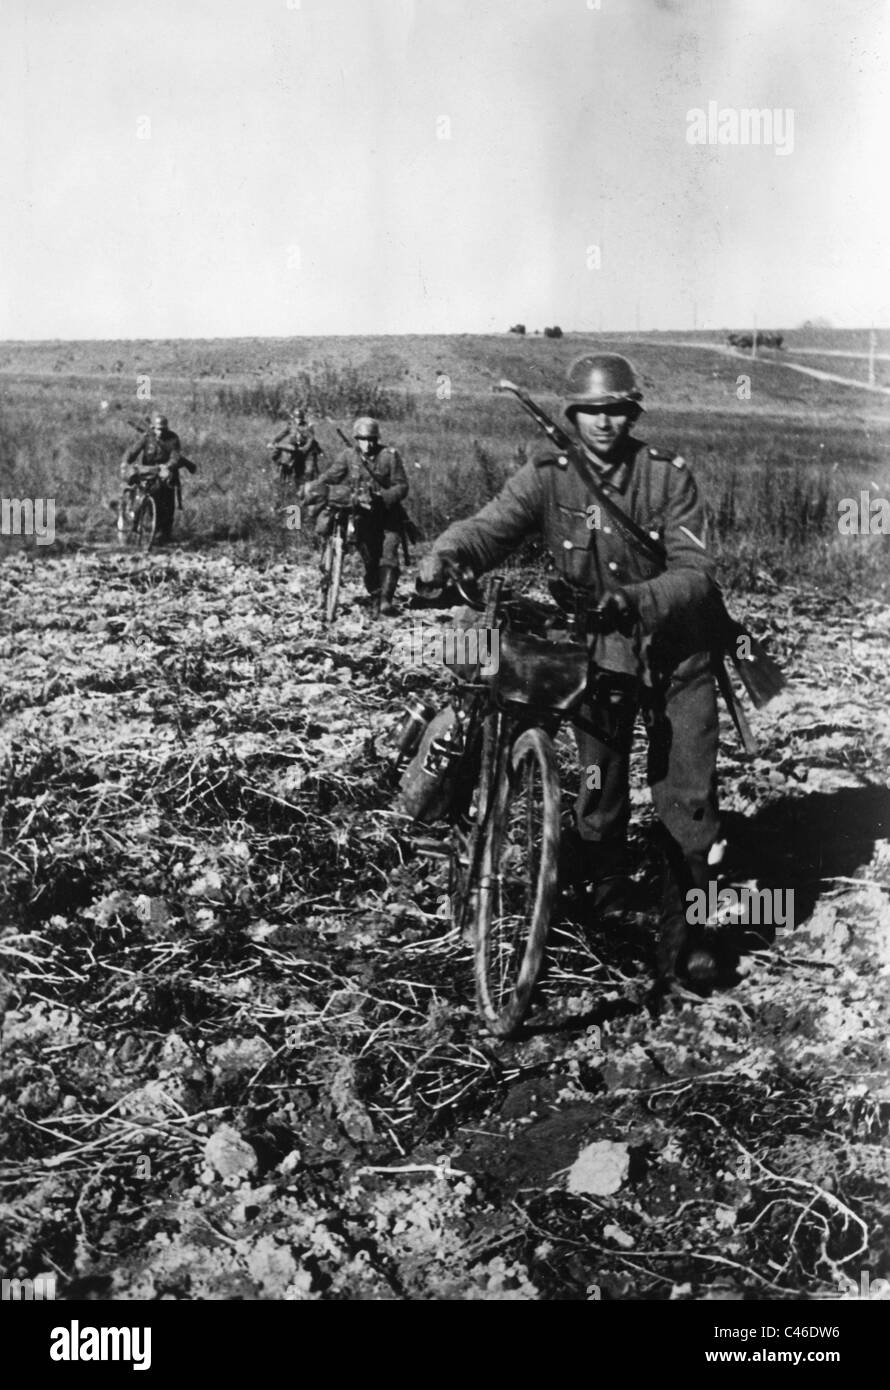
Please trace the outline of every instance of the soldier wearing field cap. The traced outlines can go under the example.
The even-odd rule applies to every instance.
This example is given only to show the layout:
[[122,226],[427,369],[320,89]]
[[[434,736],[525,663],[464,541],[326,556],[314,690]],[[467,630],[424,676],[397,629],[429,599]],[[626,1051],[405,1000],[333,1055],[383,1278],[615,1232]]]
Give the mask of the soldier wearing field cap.
[[[394,600],[399,576],[399,553],[407,518],[402,504],[409,491],[407,475],[399,452],[395,447],[381,443],[379,422],[366,416],[356,420],[353,429],[354,449],[343,451],[309,488],[308,495],[323,497],[326,502],[347,504],[353,497],[366,504],[359,509],[356,522],[356,541],[365,565],[365,585],[373,606],[386,616],[397,612]],[[324,525],[323,513],[319,524]]]
[[[707,618],[713,587],[713,562],[707,551],[704,511],[695,482],[681,456],[647,445],[630,433],[642,410],[642,393],[630,362],[616,354],[587,354],[570,367],[564,391],[564,412],[581,445],[587,471],[552,449],[521,468],[479,513],[448,528],[421,564],[419,578],[428,585],[442,582],[445,558],[454,558],[481,573],[493,567],[529,533],[542,533],[560,575],[583,610],[597,614],[588,640],[598,673],[575,727],[582,774],[575,815],[595,914],[602,923],[621,917],[626,909],[628,868],[626,838],[630,813],[629,765],[635,717],[642,712],[649,740],[648,779],[664,835],[666,865],[658,969],[663,980],[713,978],[715,962],[686,921],[687,890],[708,885],[708,851],[719,833],[716,791],[717,715]],[[662,573],[595,501],[589,478],[595,479],[627,515],[666,548],[666,564]]]

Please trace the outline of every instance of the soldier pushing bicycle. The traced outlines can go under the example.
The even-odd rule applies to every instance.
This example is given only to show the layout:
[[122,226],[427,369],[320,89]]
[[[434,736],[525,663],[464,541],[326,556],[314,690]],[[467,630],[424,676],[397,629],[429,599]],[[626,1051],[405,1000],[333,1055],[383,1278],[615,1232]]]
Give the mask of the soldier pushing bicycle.
[[316,516],[316,534],[322,541],[326,540],[334,524],[334,508],[354,506],[355,542],[364,563],[364,581],[371,606],[386,616],[396,612],[395,594],[400,572],[399,560],[408,521],[403,505],[409,489],[408,478],[398,449],[381,443],[379,422],[371,417],[359,417],[353,427],[353,446],[345,450],[306,489],[307,506]]
[[180,470],[184,468],[191,474],[196,473],[196,465],[182,455],[179,436],[170,429],[167,417],[159,412],[152,416],[150,427],[137,443],[126,451],[120,467],[122,485],[117,526],[121,539],[125,538],[128,529],[134,528],[140,518],[136,506],[140,490],[151,493],[153,522],[149,545],[153,539],[164,543],[170,540],[177,501],[181,510]]
[[[564,395],[568,433],[555,425],[517,388],[506,382],[552,439],[555,446],[522,467],[480,512],[447,528],[419,566],[418,592],[435,593],[458,568],[478,575],[491,570],[530,533],[541,533],[559,574],[552,591],[573,616],[575,632],[587,646],[587,675],[570,703],[582,775],[576,803],[576,822],[583,875],[592,886],[591,909],[602,926],[622,919],[628,907],[629,873],[627,834],[630,815],[629,768],[635,719],[641,712],[649,742],[648,780],[662,829],[665,854],[658,967],[661,988],[713,981],[717,965],[703,932],[687,923],[687,892],[708,885],[709,853],[719,836],[716,771],[718,729],[715,676],[742,733],[744,717],[736,706],[721,655],[725,632],[734,625],[722,605],[707,544],[704,510],[694,479],[681,457],[645,444],[630,433],[642,410],[642,393],[630,362],[615,354],[591,354],[577,360],[568,373]],[[502,885],[503,871],[490,868],[489,877]],[[537,666],[547,661],[546,647],[537,654]],[[494,865],[498,844],[488,854]]]
[[315,432],[304,407],[296,406],[291,411],[286,425],[266,445],[279,472],[279,482],[282,488],[293,487],[301,497],[305,485],[316,479],[319,471],[319,461],[324,451],[315,436]]

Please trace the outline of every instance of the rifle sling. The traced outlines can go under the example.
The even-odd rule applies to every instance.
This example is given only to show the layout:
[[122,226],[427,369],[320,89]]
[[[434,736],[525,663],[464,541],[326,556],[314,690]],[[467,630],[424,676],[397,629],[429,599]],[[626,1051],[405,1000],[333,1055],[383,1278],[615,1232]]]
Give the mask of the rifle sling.
[[667,564],[667,553],[665,547],[639,526],[610,495],[612,485],[595,477],[592,465],[588,464],[581,450],[567,439],[568,448],[563,450],[569,457],[576,471],[631,544],[664,569]]
[[348,440],[343,431],[338,428],[337,431],[341,439],[358,459],[372,481],[377,487],[381,487],[382,483],[373,472],[356,444]]
[[[742,624],[731,618],[718,587],[714,585],[718,606],[717,611],[720,627],[711,655],[714,676],[746,755],[754,755],[758,750],[758,744],[742,707],[735,695],[724,661],[724,653],[730,650],[730,634],[747,633]],[[574,446],[568,452],[576,471],[590,486],[594,494],[630,543],[656,563],[663,572],[667,567],[666,549],[645,532],[608,494],[609,484],[591,476],[592,469],[583,468],[579,451]]]
[[[748,637],[773,687],[772,695],[781,689],[783,682],[780,670],[759,648],[744,625],[731,617],[727,609],[719,586],[711,581],[716,602],[716,632],[711,651],[714,674],[745,750],[750,753],[756,750],[756,743],[741,706],[736,699],[723,658],[728,654],[753,701],[760,707],[772,696],[756,690],[750,673],[738,658],[736,640],[741,636]],[[539,407],[526,392],[508,383],[508,387],[561,453],[570,459],[579,476],[591,490],[628,541],[664,571],[667,567],[667,553],[665,547],[644,531],[610,495],[611,485],[597,478],[578,444]]]

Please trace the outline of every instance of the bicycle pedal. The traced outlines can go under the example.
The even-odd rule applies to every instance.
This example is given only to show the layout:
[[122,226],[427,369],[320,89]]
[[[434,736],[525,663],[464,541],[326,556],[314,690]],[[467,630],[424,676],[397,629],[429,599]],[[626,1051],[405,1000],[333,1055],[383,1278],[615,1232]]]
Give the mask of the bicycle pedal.
[[450,851],[448,847],[433,839],[411,838],[410,843],[417,852],[427,857],[445,860],[450,859]]

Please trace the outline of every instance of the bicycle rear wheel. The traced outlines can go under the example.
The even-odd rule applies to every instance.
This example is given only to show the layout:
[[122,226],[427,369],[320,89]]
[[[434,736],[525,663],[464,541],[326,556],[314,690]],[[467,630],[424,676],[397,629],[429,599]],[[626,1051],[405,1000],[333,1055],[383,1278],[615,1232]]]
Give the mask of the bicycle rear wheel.
[[150,550],[155,536],[157,524],[157,512],[155,499],[147,493],[142,499],[139,506],[134,527],[134,539],[139,550],[144,551]]
[[343,563],[344,543],[339,529],[335,529],[334,534],[326,541],[322,564],[323,574],[322,583],[324,618],[329,623],[333,621],[337,611]]
[[489,1031],[504,1038],[514,1032],[526,1013],[542,965],[557,883],[560,828],[560,782],[555,752],[551,739],[541,728],[532,728],[522,733],[511,747],[507,775],[501,779],[482,851],[478,884],[474,960],[479,1012]]

